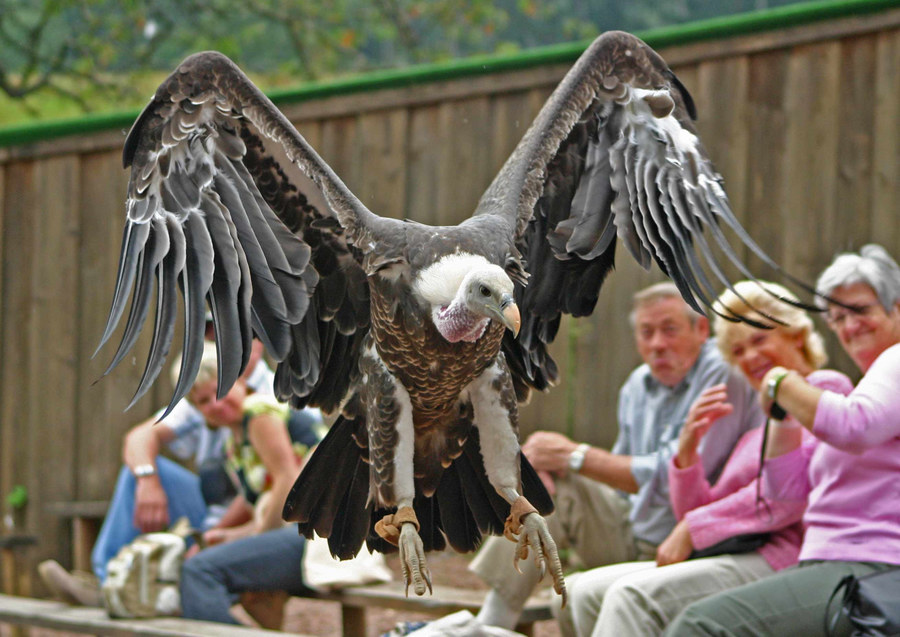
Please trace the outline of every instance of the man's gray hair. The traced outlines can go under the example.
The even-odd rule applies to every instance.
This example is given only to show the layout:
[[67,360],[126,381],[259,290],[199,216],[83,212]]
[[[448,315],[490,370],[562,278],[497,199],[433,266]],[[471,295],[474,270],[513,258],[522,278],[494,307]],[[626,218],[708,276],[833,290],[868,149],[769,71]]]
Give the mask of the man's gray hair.
[[703,315],[696,313],[684,300],[677,286],[672,281],[664,281],[644,288],[635,293],[632,298],[632,309],[629,315],[629,320],[630,326],[634,329],[636,325],[636,314],[637,310],[646,305],[662,300],[670,298],[675,298],[681,301],[684,305],[685,312],[692,325]]
[[[882,246],[875,244],[867,244],[861,248],[859,253],[840,253],[818,278],[816,288],[825,295],[829,295],[837,288],[860,283],[866,284],[873,289],[885,311],[891,312],[900,300],[900,267],[897,263]],[[817,299],[823,308],[826,303],[823,299]]]

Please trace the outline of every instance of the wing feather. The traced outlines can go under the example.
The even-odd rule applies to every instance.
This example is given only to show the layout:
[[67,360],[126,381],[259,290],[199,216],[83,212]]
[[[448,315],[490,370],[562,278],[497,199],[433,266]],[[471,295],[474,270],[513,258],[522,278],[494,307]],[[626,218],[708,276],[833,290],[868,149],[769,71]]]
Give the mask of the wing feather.
[[[658,54],[636,37],[622,32],[607,32],[595,40],[560,83],[480,201],[476,215],[494,215],[508,221],[529,276],[527,287],[516,295],[523,321],[518,340],[504,339],[504,351],[515,374],[517,391],[524,385],[542,389],[555,379],[555,368],[545,348],[555,336],[561,314],[585,315],[593,311],[603,279],[612,267],[615,243],[611,230],[643,268],[654,262],[674,281],[687,302],[700,312],[712,311],[717,292],[713,280],[733,289],[724,264],[729,264],[748,279],[755,280],[721,227],[728,227],[739,242],[781,276],[815,294],[815,289],[778,268],[735,219],[721,184],[691,122],[696,112],[690,95]],[[758,323],[726,313],[726,318]]]
[[[360,252],[352,248],[355,240],[371,248],[397,220],[382,220],[366,210],[269,100],[223,55],[207,52],[190,57],[162,84],[129,133],[122,159],[132,170],[128,191],[127,218],[113,300],[100,346],[110,339],[131,299],[131,307],[122,338],[107,373],[131,350],[149,313],[149,302],[155,277],[157,299],[150,352],[134,401],[144,394],[166,362],[177,317],[178,286],[184,299],[183,356],[172,404],[186,393],[196,375],[203,336],[203,316],[208,303],[215,326],[221,396],[248,365],[252,336],[260,337],[274,359],[285,366],[279,381],[280,397],[301,405],[320,398],[333,409],[345,399],[352,380],[326,380],[321,369],[347,371],[355,360],[331,360],[330,356],[359,356],[358,344],[369,326],[367,281]],[[326,264],[320,292],[318,264]],[[315,221],[333,221],[314,228]]]

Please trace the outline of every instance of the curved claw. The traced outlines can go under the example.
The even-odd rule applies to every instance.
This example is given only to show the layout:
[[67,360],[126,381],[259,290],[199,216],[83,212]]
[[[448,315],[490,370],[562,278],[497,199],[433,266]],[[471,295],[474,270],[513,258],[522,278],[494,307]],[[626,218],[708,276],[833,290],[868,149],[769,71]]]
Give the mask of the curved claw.
[[516,556],[514,563],[518,571],[517,561],[520,557],[523,559],[527,558],[529,544],[534,550],[535,565],[540,569],[542,579],[549,568],[553,581],[553,588],[562,598],[562,606],[565,607],[567,600],[567,594],[563,572],[556,545],[549,532],[547,524],[543,517],[536,512],[525,514],[522,518],[522,528],[517,541]]
[[398,545],[400,552],[400,562],[402,574],[406,585],[405,592],[408,597],[409,584],[413,584],[414,592],[418,595],[423,595],[427,589],[429,593],[433,594],[432,579],[426,562],[423,543],[414,524],[409,522],[402,524]]

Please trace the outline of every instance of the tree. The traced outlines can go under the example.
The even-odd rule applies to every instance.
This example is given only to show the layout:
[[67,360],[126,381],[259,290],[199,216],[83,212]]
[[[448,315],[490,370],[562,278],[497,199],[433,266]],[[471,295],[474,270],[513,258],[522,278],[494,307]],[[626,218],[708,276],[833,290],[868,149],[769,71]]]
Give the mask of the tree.
[[[637,30],[799,0],[672,0],[664,4],[654,0],[558,0],[549,3],[536,0],[330,0],[326,2],[291,0],[0,0],[0,91],[37,109],[38,100],[28,97],[53,95],[76,104],[84,111],[141,104],[148,89],[190,53],[206,49],[219,49],[248,71],[259,73],[262,88],[345,73],[408,65],[498,51],[511,51],[564,41],[586,40],[607,29]],[[150,71],[154,77],[140,81]]]

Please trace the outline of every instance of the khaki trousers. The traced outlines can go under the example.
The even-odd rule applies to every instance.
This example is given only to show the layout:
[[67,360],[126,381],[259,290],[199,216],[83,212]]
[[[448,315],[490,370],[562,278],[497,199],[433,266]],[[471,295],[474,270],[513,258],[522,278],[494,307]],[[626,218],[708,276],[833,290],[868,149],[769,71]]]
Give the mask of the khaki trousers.
[[688,605],[705,597],[771,576],[774,572],[764,558],[755,551],[738,555],[725,555],[687,561],[663,567],[657,567],[654,561],[632,562],[608,566],[572,575],[566,580],[570,598],[567,609],[572,621],[573,632],[569,633],[567,627],[562,629],[567,633],[593,637],[635,635],[650,637],[661,635],[669,623]]
[[[574,550],[585,565],[590,568],[655,556],[655,547],[635,540],[628,517],[629,503],[609,486],[575,475],[556,481],[557,492],[555,497],[556,511],[547,518],[549,530],[559,548],[565,547]],[[469,567],[485,581],[513,607],[522,608],[540,580],[540,572],[531,559],[519,562],[522,574],[517,573],[513,566],[515,544],[502,537],[491,537],[484,544]]]

